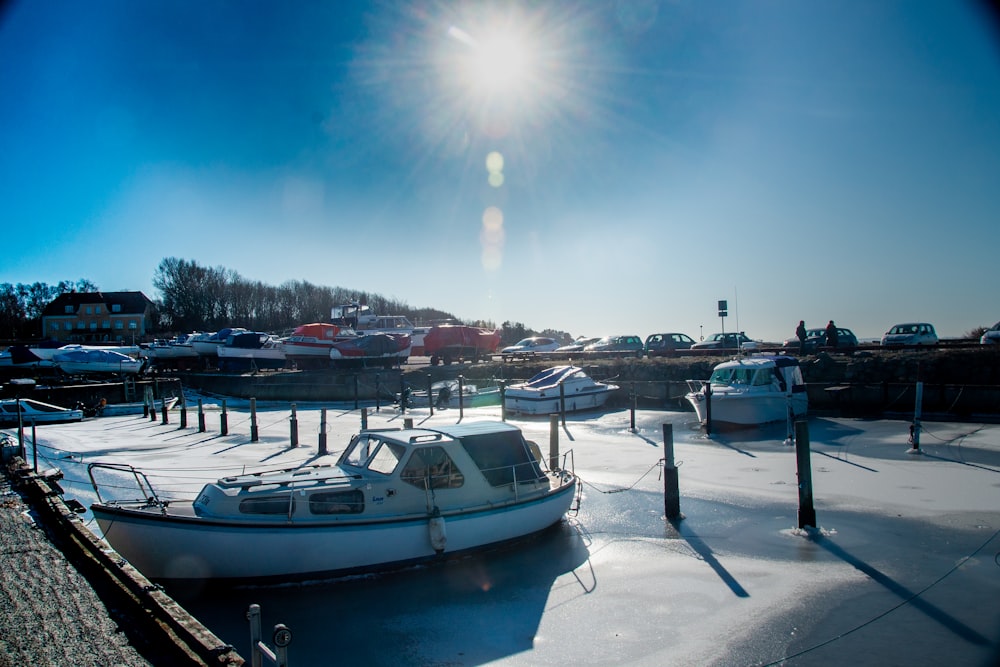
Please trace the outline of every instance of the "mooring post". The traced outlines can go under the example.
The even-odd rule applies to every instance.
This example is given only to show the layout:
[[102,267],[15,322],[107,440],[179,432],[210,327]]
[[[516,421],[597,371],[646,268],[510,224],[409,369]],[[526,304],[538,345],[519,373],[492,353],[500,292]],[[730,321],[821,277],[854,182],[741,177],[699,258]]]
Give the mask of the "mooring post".
[[187,411],[186,402],[183,390],[181,390],[180,397],[180,424],[179,428],[183,429],[187,428],[188,422],[188,418]]
[[359,376],[356,372],[353,376],[354,403],[354,409],[358,409],[359,405]]
[[166,426],[169,422],[167,400],[164,396],[161,399],[161,423]]
[[662,425],[664,448],[664,503],[665,515],[667,519],[674,519],[681,518],[679,499],[679,479],[678,470],[675,464],[674,456],[673,428],[672,423],[665,423]]
[[631,396],[630,421],[630,432],[636,432],[636,423],[635,419],[636,405],[637,400],[636,397],[636,393],[635,382],[631,382]]
[[406,417],[408,418],[404,418],[404,429],[412,429],[414,424],[413,419],[414,418]]
[[501,419],[504,423],[506,420],[505,395],[506,387],[506,383],[504,380],[500,380],[498,383],[500,391],[500,403]]
[[712,409],[711,405],[712,401],[712,396],[711,383],[710,381],[705,384],[706,417],[705,430],[707,435],[711,435],[712,423]]
[[565,386],[561,380],[559,384],[560,404],[560,411],[563,427],[566,424],[565,419],[566,412],[565,397]]
[[149,387],[147,386],[143,388],[143,417],[144,419],[149,417],[150,404],[149,393]]
[[319,434],[318,439],[318,453],[325,456],[328,452],[327,447],[327,411],[324,407],[321,411],[321,417]]
[[33,418],[31,421],[31,437],[33,456],[33,470],[37,475],[38,469],[38,454],[36,434],[36,423]]
[[203,399],[199,398],[198,401],[198,428],[199,432],[206,432],[206,420],[204,410]]
[[559,414],[550,414],[549,465],[550,470],[559,470]]
[[803,529],[807,526],[817,527],[816,515],[813,503],[813,493],[811,472],[810,447],[808,421],[800,420],[795,422],[795,441],[799,496],[798,527]]
[[459,402],[459,415],[460,421],[464,416],[464,378],[463,374],[458,376]]
[[228,435],[228,420],[227,403],[226,399],[222,399],[222,407],[220,415],[220,432],[222,436]]
[[431,374],[427,374],[426,377],[428,402],[430,410],[429,414],[433,417],[434,411],[434,403],[435,401],[432,392],[432,378]]
[[291,411],[290,424],[290,447],[294,448],[298,446],[298,430],[297,407],[295,403],[293,402],[290,407]]
[[255,397],[250,397],[250,415],[251,423],[250,427],[251,433],[251,442],[255,442],[259,441],[259,438],[256,409],[256,401]]
[[380,412],[380,394],[381,390],[380,385],[380,374],[376,373],[375,376],[375,406],[376,412]]
[[923,387],[923,382],[919,380],[916,384],[916,393],[914,415],[914,420],[910,427],[910,432],[909,443],[911,446],[910,453],[920,453],[920,438],[922,411]]
[[404,414],[406,410],[406,404],[405,381],[404,376],[400,372],[400,381],[399,402],[399,406],[400,414]]
[[150,411],[149,417],[151,422],[155,422],[157,419],[157,413],[155,401],[155,395],[153,391],[152,387],[149,387]]
[[368,412],[367,408],[361,408],[361,430],[368,430]]

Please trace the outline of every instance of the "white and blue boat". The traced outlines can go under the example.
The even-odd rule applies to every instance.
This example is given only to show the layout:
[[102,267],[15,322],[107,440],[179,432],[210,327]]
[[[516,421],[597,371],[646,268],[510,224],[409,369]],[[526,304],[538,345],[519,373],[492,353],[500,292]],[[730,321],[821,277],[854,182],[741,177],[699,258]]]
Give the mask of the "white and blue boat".
[[690,390],[685,397],[695,410],[700,422],[704,424],[708,421],[710,401],[712,425],[740,428],[793,419],[806,413],[808,405],[806,388],[798,359],[793,356],[760,354],[733,359],[716,365],[709,380],[687,380]]
[[[352,439],[336,464],[222,478],[204,487],[195,499],[185,501],[158,496],[140,470],[118,464],[91,463],[89,470],[98,501],[90,507],[106,542],[146,576],[158,580],[268,581],[305,579],[381,569],[436,559],[533,534],[559,522],[578,496],[578,479],[571,469],[547,469],[538,446],[525,440],[519,428],[502,422],[480,422],[437,428],[363,431]],[[139,484],[136,500],[116,499],[126,479]]]
[[579,411],[603,407],[611,392],[620,388],[616,385],[595,381],[580,368],[575,366],[556,366],[540,372],[526,382],[511,385],[504,394],[504,407],[509,412],[532,415]]

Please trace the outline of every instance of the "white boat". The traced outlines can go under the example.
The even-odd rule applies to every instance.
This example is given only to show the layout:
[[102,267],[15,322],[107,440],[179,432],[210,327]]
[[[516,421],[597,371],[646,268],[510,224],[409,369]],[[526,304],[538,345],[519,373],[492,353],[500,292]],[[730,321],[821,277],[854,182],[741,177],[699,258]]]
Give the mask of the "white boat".
[[[194,502],[159,498],[141,472],[120,464],[90,464],[89,471],[98,501],[90,507],[105,539],[115,550],[148,577],[158,580],[195,579],[272,581],[312,578],[381,569],[435,559],[532,534],[560,521],[576,498],[577,478],[571,470],[546,471],[538,446],[525,440],[519,428],[500,422],[479,422],[439,428],[363,431],[354,437],[335,465],[226,477],[204,486]],[[138,500],[111,500],[102,495],[104,484],[118,494],[125,479],[140,483]]]
[[225,328],[215,332],[208,332],[195,335],[190,342],[193,349],[198,356],[208,358],[213,361],[218,358],[218,348],[225,344],[228,337],[234,333],[245,332],[245,328]]
[[526,382],[512,385],[505,390],[504,405],[507,411],[531,415],[560,413],[563,409],[567,412],[591,409],[603,406],[611,393],[620,387],[616,385],[598,382],[589,377],[581,368],[574,366],[556,366],[540,372]]
[[700,422],[705,423],[708,418],[708,405],[710,392],[712,426],[744,427],[785,420],[806,414],[808,400],[801,370],[797,358],[791,356],[758,354],[717,364],[708,382],[688,380],[691,391],[684,397],[694,408]]
[[333,324],[317,322],[298,326],[291,335],[284,338],[281,343],[286,359],[300,366],[329,366],[332,350],[335,343],[359,337],[353,330],[344,328]]
[[52,357],[52,363],[64,373],[69,375],[84,374],[106,374],[133,375],[141,373],[145,366],[146,362],[115,351],[97,348],[64,349]]
[[157,362],[194,359],[198,356],[193,347],[191,341],[198,334],[196,332],[189,334],[181,334],[176,336],[172,339],[155,341],[146,348],[145,355]]
[[23,398],[19,399],[0,399],[0,426],[7,427],[19,425],[18,411],[20,407],[21,424],[27,426],[31,424],[56,423],[80,421],[83,417],[83,412],[79,409],[69,409],[32,399]]
[[241,331],[230,335],[227,339],[226,344],[217,349],[220,370],[241,372],[283,368],[286,363],[285,352],[280,341],[269,334],[261,332]]

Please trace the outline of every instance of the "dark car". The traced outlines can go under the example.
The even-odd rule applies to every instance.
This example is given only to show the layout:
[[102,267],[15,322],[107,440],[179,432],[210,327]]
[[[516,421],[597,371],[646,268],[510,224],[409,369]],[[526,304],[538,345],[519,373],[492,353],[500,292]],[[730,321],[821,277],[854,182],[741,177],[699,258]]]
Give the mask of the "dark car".
[[[808,329],[804,347],[806,353],[815,353],[819,348],[827,346],[826,333],[825,328],[816,328],[812,329]],[[859,342],[855,334],[849,329],[837,327],[838,336],[836,348],[853,348],[858,346]],[[790,350],[798,350],[800,345],[798,337],[791,337],[784,340],[783,347]]]
[[719,333],[713,334],[708,338],[703,341],[693,344],[690,349],[695,350],[724,350],[751,349],[756,348],[756,342],[749,338],[742,332],[737,333]]
[[689,336],[682,333],[657,333],[647,337],[644,346],[646,357],[663,356],[673,356],[677,350],[688,350],[696,342]]
[[635,335],[615,335],[602,338],[596,342],[586,346],[584,349],[585,352],[598,354],[603,353],[634,353],[635,356],[642,357],[644,350],[642,339]]

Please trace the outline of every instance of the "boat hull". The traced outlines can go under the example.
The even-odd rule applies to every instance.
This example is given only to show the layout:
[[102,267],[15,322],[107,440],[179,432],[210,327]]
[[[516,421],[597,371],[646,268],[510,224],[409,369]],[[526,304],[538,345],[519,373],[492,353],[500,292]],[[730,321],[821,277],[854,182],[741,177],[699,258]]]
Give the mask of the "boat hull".
[[105,537],[118,552],[148,577],[158,580],[298,580],[382,569],[439,558],[524,537],[559,522],[572,504],[576,483],[571,480],[543,497],[507,505],[441,516],[446,547],[440,552],[432,544],[442,538],[440,520],[425,514],[398,519],[310,522],[247,522],[160,513],[159,509],[131,509],[95,503],[91,509]]
[[[807,411],[807,398],[805,392],[757,394],[721,391],[713,391],[711,398],[712,424],[736,427],[746,427],[787,420],[791,411],[792,418],[804,415]],[[705,423],[709,417],[705,395],[701,392],[690,392],[684,397],[694,409],[700,422]]]
[[[537,392],[509,389],[505,392],[504,405],[507,411],[530,415],[553,414],[562,412],[563,401],[557,391],[552,395],[542,395]],[[609,386],[591,391],[583,391],[565,395],[565,412],[571,412],[595,409],[603,406],[614,389]]]

